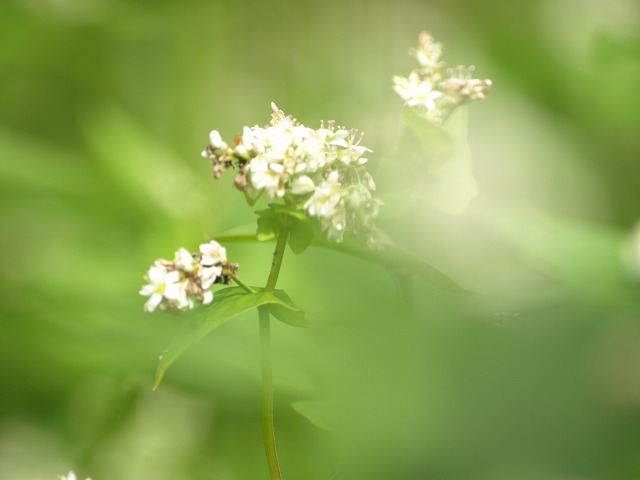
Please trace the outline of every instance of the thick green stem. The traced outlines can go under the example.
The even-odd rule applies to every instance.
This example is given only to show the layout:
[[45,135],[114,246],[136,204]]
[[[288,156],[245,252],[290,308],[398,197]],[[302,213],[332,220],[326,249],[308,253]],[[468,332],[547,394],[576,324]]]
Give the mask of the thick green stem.
[[[275,439],[273,413],[273,391],[270,330],[270,315],[268,306],[261,306],[259,310],[260,336],[261,342],[262,382],[263,391],[262,408],[263,441],[271,480],[281,480],[282,478],[278,461]],[[275,289],[288,237],[288,230],[283,228],[279,234],[274,252],[273,259],[265,290],[270,293]]]

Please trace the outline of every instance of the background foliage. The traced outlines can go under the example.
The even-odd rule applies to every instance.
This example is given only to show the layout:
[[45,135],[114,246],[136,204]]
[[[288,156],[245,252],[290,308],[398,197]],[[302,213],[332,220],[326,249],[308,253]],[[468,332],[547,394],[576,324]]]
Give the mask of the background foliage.
[[[634,1],[485,1],[305,2],[157,2],[113,0],[8,0],[0,5],[0,479],[47,480],[72,468],[97,480],[240,479],[266,478],[260,431],[257,319],[251,313],[226,324],[175,363],[158,392],[151,392],[155,362],[184,320],[176,315],[144,315],[138,291],[148,264],[182,245],[190,248],[220,232],[243,224],[251,232],[254,215],[228,181],[213,183],[208,162],[198,156],[212,127],[229,139],[247,124],[268,122],[271,101],[312,128],[323,118],[363,129],[375,163],[393,149],[402,129],[400,100],[391,91],[391,75],[407,73],[414,65],[407,52],[424,28],[444,43],[447,62],[478,65],[478,76],[495,82],[490,99],[470,107],[470,140],[479,195],[461,216],[445,216],[420,203],[415,191],[390,197],[382,223],[390,236],[477,293],[464,295],[442,292],[416,279],[413,284],[415,315],[398,304],[397,284],[383,269],[327,250],[311,249],[300,257],[287,252],[280,283],[314,323],[309,331],[274,325],[276,425],[285,477],[326,480],[344,462],[344,478],[463,479],[634,479],[640,476],[640,308],[638,284],[625,268],[623,253],[639,211],[640,6]],[[272,245],[233,244],[228,247],[230,261],[240,262],[242,279],[253,285],[265,284]],[[328,399],[325,416],[314,406],[317,423],[333,425],[333,434],[315,427],[290,406],[321,397]]]

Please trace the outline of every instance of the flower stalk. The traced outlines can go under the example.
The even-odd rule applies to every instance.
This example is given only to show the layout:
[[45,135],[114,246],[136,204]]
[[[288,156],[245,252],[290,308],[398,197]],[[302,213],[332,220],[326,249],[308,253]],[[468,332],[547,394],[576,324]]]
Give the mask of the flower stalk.
[[[264,447],[271,480],[281,480],[282,478],[279,465],[276,446],[273,413],[273,391],[270,326],[270,315],[268,307],[263,306],[259,308],[260,340],[261,344],[262,384],[262,419]],[[283,227],[278,236],[267,283],[264,290],[271,293],[275,288],[279,274],[288,238],[289,232],[287,228]]]

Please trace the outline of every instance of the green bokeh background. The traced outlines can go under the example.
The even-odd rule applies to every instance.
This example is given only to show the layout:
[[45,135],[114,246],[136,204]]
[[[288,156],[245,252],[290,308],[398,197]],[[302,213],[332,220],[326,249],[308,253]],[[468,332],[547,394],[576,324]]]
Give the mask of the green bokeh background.
[[[214,127],[229,139],[246,125],[267,123],[272,101],[310,127],[327,118],[365,131],[374,171],[402,132],[401,103],[391,90],[391,77],[415,68],[408,51],[425,28],[444,44],[449,64],[476,64],[478,76],[494,80],[490,99],[470,106],[470,142],[479,194],[461,216],[447,216],[424,204],[401,210],[392,201],[380,221],[390,237],[476,292],[473,296],[447,293],[416,280],[413,284],[415,315],[399,308],[396,284],[386,271],[332,251],[310,249],[300,257],[287,252],[280,284],[306,311],[314,326],[310,331],[274,324],[276,425],[283,471],[287,479],[327,479],[344,464],[342,478],[469,480],[640,479],[640,289],[629,268],[633,227],[640,214],[640,6],[632,0],[544,1],[245,2],[85,0],[4,0],[0,10],[0,479],[48,480],[71,469],[95,480],[267,479],[261,440],[257,319],[248,314],[222,327],[175,363],[160,391],[150,392],[156,360],[185,319],[177,315],[143,314],[139,291],[146,269],[156,257],[169,257],[180,245],[191,249],[220,232],[244,225],[251,232],[254,215],[228,181],[212,181],[209,164],[198,155]],[[263,285],[269,268],[271,245],[232,244],[227,251],[247,283]],[[326,418],[333,432],[318,429],[292,409],[291,402],[328,398]]]

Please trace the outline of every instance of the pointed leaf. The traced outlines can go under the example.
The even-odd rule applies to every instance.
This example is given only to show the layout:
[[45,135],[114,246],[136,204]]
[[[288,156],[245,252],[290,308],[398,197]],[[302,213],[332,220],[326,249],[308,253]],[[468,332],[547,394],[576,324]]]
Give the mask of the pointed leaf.
[[[434,266],[418,257],[399,247],[391,245],[387,246],[381,251],[374,251],[357,242],[347,241],[340,243],[333,242],[316,236],[312,242],[313,246],[329,249],[373,263],[397,273],[413,273],[435,286],[443,290],[455,293],[463,293],[468,294],[473,292],[460,285],[456,281]],[[215,238],[224,243],[235,243],[258,242],[256,235],[248,235],[234,234],[230,235],[217,235]]]
[[259,241],[268,241],[274,239],[281,228],[281,220],[279,215],[270,208],[255,211],[257,218],[257,237]]
[[253,206],[258,200],[261,196],[264,190],[255,190],[254,188],[250,187],[243,191],[246,199],[249,206]]
[[331,423],[329,419],[329,406],[328,402],[321,400],[302,400],[291,403],[291,406],[296,412],[311,422],[315,426],[321,429],[327,430],[331,430]]
[[[269,305],[269,310],[273,317],[282,322],[292,326],[303,328],[308,328],[312,325],[306,318],[304,310],[297,306],[286,292],[280,289],[276,289],[272,293],[283,303],[279,304],[273,303]],[[247,293],[240,287],[229,287],[216,293],[216,300],[230,296]],[[261,287],[251,287],[254,291],[259,292],[265,289]]]
[[299,254],[306,250],[312,242],[314,238],[315,232],[314,228],[304,221],[295,221],[290,231],[289,242],[290,247],[295,254]]
[[284,304],[272,304],[269,308],[271,313],[274,317],[282,322],[292,326],[304,328],[309,328],[311,325],[305,315],[304,310],[296,306],[287,293],[282,290],[276,290],[272,293],[281,300]]
[[442,126],[434,124],[413,108],[408,107],[403,110],[402,116],[408,128],[401,140],[398,150],[396,163],[403,162],[404,166],[411,164],[415,174],[410,189],[416,191],[420,195],[409,195],[414,201],[421,202],[425,201],[443,212],[456,215],[464,211],[473,197],[477,195],[478,188],[473,176],[471,154],[467,139],[467,107],[457,107]]
[[314,245],[324,247],[374,263],[387,268],[396,273],[412,273],[422,278],[440,289],[456,293],[472,293],[471,291],[463,287],[450,277],[427,262],[399,247],[391,245],[385,247],[384,251],[374,251],[356,242],[348,241],[338,244],[324,240],[318,239],[314,241]]
[[213,302],[207,306],[201,307],[200,312],[188,319],[182,330],[167,350],[161,355],[156,372],[154,383],[154,389],[158,388],[167,370],[183,352],[196,343],[213,330],[222,324],[240,314],[263,305],[276,305],[285,309],[298,308],[291,305],[273,293],[261,291],[253,293],[245,293],[238,288],[232,288],[218,292]]
[[304,220],[308,218],[306,213],[302,210],[290,205],[276,204],[271,204],[270,207],[275,212],[300,220]]

